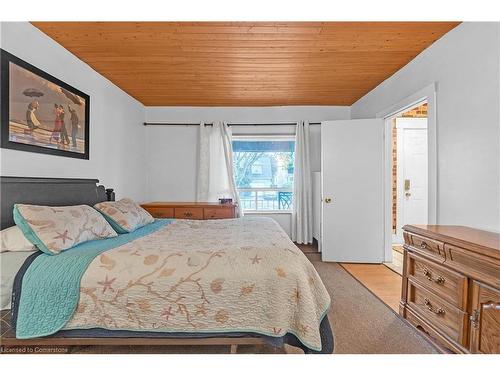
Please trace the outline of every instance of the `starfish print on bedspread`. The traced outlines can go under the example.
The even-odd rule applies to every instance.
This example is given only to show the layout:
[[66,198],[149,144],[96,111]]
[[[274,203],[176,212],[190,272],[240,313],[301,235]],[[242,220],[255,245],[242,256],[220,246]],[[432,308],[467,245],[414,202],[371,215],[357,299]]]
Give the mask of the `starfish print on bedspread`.
[[172,308],[170,305],[168,308],[164,308],[163,313],[160,315],[165,316],[165,317],[167,321],[169,320],[170,316],[174,316],[175,315],[172,311],[171,312]]
[[64,245],[66,240],[72,240],[74,239],[68,236],[68,230],[65,230],[63,233],[55,232],[59,235],[57,236],[56,236],[52,239],[61,239]]
[[250,258],[251,261],[252,259],[252,264],[259,264],[259,262],[263,259],[261,258],[257,255],[256,254],[254,258]]
[[103,294],[105,293],[107,289],[110,289],[113,293],[114,291],[113,287],[112,289],[112,284],[116,279],[116,277],[110,280],[108,280],[108,276],[106,275],[104,281],[100,281],[97,283],[103,286],[102,293]]

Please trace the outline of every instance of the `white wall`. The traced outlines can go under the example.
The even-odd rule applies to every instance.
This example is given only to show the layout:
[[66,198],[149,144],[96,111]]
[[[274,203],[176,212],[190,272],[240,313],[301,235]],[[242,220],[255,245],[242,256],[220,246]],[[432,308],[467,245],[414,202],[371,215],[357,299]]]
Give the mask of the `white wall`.
[[[148,189],[147,198],[151,200],[193,201],[196,196],[196,175],[198,128],[194,126],[147,126],[146,131],[147,145]],[[204,122],[221,121],[245,123],[252,122],[259,123],[292,122],[302,120],[307,120],[311,122],[319,122],[323,120],[348,119],[350,115],[349,107],[321,106],[294,106],[290,107],[146,107],[146,122]],[[232,128],[234,135],[249,133],[269,134],[286,133],[291,134],[294,130],[293,126],[248,126]],[[320,126],[312,126],[311,130],[312,170],[317,171],[321,170],[320,155]]]
[[0,44],[1,48],[90,95],[90,160],[85,160],[5,149],[0,149],[1,174],[5,176],[20,176],[98,178],[104,186],[116,188],[117,196],[127,196],[140,200],[145,200],[146,183],[145,164],[145,132],[142,123],[144,119],[144,106],[106,79],[54,41],[27,22],[8,23],[3,21],[0,25]]
[[[148,182],[147,200],[190,201],[196,200],[196,176],[198,128],[194,126],[147,126],[146,130]],[[307,120],[311,122],[318,122],[325,120],[346,119],[350,118],[350,107],[324,106],[293,106],[289,107],[146,107],[146,121],[151,122],[204,122],[221,121],[245,123],[252,122],[259,123],[292,122]],[[291,134],[294,130],[294,126],[233,127],[233,135],[249,133],[269,134],[284,133]],[[312,171],[317,171],[321,170],[320,153],[320,126],[311,126]],[[272,217],[280,223],[287,233],[290,233],[290,214],[273,214],[268,216]]]
[[451,31],[424,51],[406,66],[355,103],[351,108],[352,118],[370,118],[435,81],[437,85],[437,128],[438,166],[437,224],[450,224],[465,225],[500,232],[500,27],[500,23],[464,23]]

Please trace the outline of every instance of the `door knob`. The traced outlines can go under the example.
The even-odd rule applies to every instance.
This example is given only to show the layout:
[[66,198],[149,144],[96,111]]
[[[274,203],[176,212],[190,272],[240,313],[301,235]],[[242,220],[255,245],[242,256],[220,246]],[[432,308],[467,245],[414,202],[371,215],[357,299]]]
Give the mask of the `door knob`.
[[331,203],[332,199],[330,198],[325,198],[325,203]]

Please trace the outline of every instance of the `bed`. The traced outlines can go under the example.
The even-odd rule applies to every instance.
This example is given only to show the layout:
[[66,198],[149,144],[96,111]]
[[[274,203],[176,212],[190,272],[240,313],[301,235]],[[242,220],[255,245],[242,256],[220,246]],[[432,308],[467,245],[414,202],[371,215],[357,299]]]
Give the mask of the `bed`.
[[[16,274],[12,298],[12,333],[2,336],[2,345],[181,345],[185,344],[228,345],[235,351],[237,345],[262,344],[281,346],[286,343],[303,349],[305,353],[332,353],[333,337],[327,317],[330,298],[313,266],[276,223],[270,219],[244,218],[239,219],[198,221],[184,220],[158,220],[133,232],[109,239],[87,242],[56,256],[36,252],[27,257]],[[98,180],[78,179],[50,179],[2,177],[2,229],[13,225],[12,208],[15,203],[25,203],[57,206],[83,204],[93,205],[99,202],[113,199],[113,191],[98,185]]]

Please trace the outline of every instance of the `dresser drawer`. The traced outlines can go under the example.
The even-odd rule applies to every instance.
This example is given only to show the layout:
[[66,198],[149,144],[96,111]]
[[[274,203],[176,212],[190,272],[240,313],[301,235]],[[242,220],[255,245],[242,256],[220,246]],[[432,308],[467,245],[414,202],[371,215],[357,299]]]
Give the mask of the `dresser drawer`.
[[233,218],[234,216],[233,212],[233,208],[229,207],[225,208],[205,208],[204,211],[204,219],[224,219]]
[[146,210],[155,218],[174,218],[174,209],[172,208],[147,208]]
[[471,277],[480,281],[490,284],[496,288],[500,288],[500,274],[499,263],[492,258],[484,255],[473,253],[457,246],[446,244],[445,249],[447,259],[446,264],[456,269],[467,273]]
[[423,287],[408,279],[408,291],[407,302],[409,307],[420,315],[424,321],[428,322],[450,338],[464,346],[466,338],[464,334],[466,327],[466,322],[467,314],[457,308]]
[[182,208],[175,208],[174,211],[175,218],[182,219],[203,219],[203,208],[192,207],[184,208],[180,207]]
[[462,310],[466,310],[467,292],[467,278],[460,274],[410,252],[407,252],[407,273],[409,278],[416,281],[448,302]]
[[405,242],[416,251],[424,255],[432,258],[439,262],[444,262],[445,258],[444,243],[423,236],[417,235],[407,232],[405,232]]
[[428,339],[435,343],[440,351],[444,353],[463,353],[467,351],[464,348],[451,341],[447,339],[424,321],[417,315],[413,313],[410,309],[406,309],[405,319],[418,330],[426,335]]

